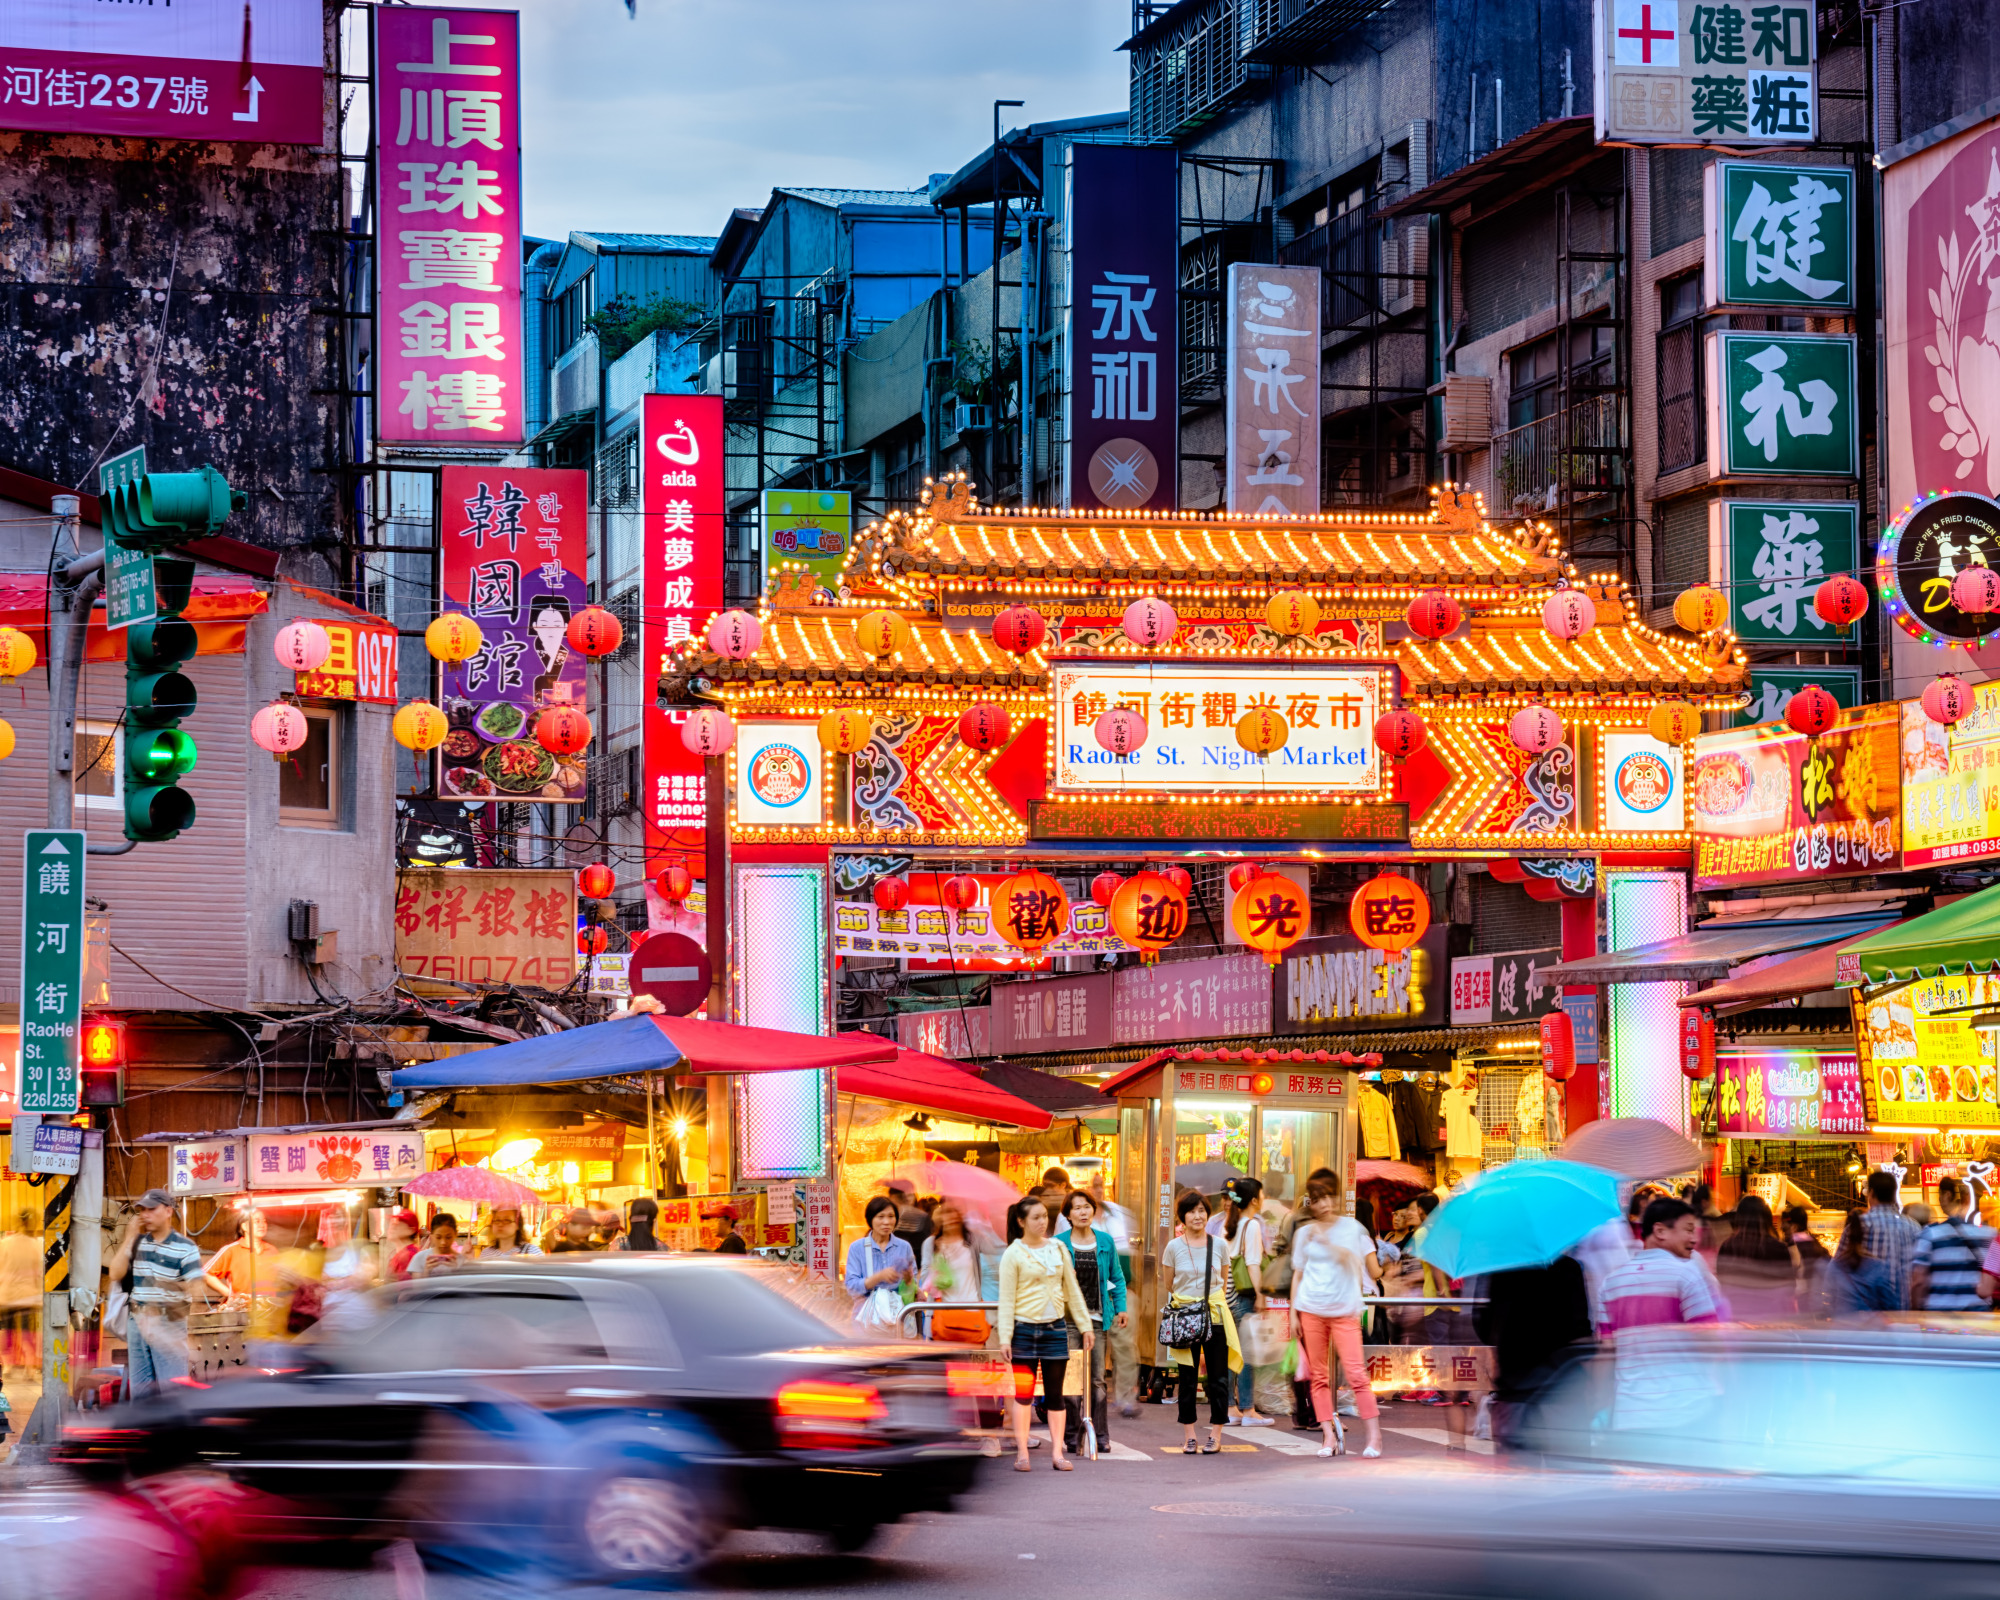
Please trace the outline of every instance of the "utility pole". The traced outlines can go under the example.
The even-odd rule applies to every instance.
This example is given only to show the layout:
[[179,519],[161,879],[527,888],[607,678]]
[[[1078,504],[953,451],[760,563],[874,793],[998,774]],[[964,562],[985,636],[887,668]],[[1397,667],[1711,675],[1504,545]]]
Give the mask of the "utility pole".
[[998,503],[998,443],[1000,435],[1001,392],[1000,381],[1000,345],[1002,280],[1001,257],[1005,239],[1006,211],[1001,188],[1001,108],[1023,106],[1025,101],[996,99],[993,104],[993,137],[990,168],[992,196],[992,238],[991,255],[992,283],[989,358],[989,385],[990,412],[985,453],[987,502]]

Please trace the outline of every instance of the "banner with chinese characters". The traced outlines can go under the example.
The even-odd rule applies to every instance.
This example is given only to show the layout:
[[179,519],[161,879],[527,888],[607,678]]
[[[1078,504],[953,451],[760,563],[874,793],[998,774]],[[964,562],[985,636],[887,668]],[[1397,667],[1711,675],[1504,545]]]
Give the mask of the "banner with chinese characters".
[[[1176,647],[1224,651],[1274,647],[1282,641],[1268,626],[1263,597],[1177,596],[1174,601],[1179,624],[1174,637]],[[1049,597],[1040,601],[1051,640],[1087,650],[1114,647],[1124,642],[1122,618],[1126,602],[1120,597]],[[990,634],[996,614],[1017,603],[1017,597],[996,587],[963,588],[949,587],[935,597],[945,632]],[[1379,653],[1384,649],[1384,625],[1381,620],[1333,616],[1328,601],[1313,636],[1324,646],[1342,646],[1362,652]]]
[[1338,1032],[1340,1023],[1361,1026],[1439,1026],[1445,1021],[1448,928],[1434,925],[1414,946],[1396,954],[1369,947],[1350,934],[1305,939],[1289,948],[1279,965],[1274,1030],[1283,1034]]
[[1539,973],[1561,961],[1558,947],[1537,950],[1453,958],[1450,964],[1450,1022],[1454,1027],[1534,1020],[1562,1009],[1561,984],[1543,981]]
[[1375,1392],[1438,1391],[1477,1393],[1490,1391],[1494,1385],[1494,1350],[1491,1346],[1363,1345],[1363,1359],[1371,1387]]
[[1321,269],[1239,263],[1229,266],[1224,304],[1227,319],[1225,392],[1227,417],[1226,508],[1233,512],[1295,516],[1316,515],[1320,510],[1320,391]]
[[523,281],[518,22],[516,12],[382,6],[375,10],[376,310],[373,417],[377,439],[385,442],[502,445],[522,442],[525,422],[521,310]]
[[[869,901],[837,901],[834,905],[834,952],[841,955],[887,956],[964,965],[973,960],[1015,966],[1032,965],[1019,948],[1003,939],[995,926],[990,901],[993,884],[983,874],[981,904],[963,911],[932,905],[909,904],[899,911],[886,911]],[[1089,901],[1071,904],[1069,929],[1046,948],[1044,957],[1131,952],[1132,947],[1110,929],[1108,909]]]
[[1901,849],[1897,707],[1891,703],[1842,713],[1838,726],[1812,740],[1778,723],[1699,736],[1687,780],[1695,843],[1695,888],[1847,876],[1895,869]]
[[1751,332],[1709,333],[1705,344],[1707,458],[1716,472],[1733,477],[1821,477],[1852,479],[1860,474],[1856,340],[1848,335],[1774,334]]
[[[641,679],[648,686],[658,681],[670,653],[701,635],[724,602],[724,479],[722,401],[719,396],[648,394],[642,401],[640,450],[641,568]],[[650,690],[645,694],[643,808],[646,825],[648,875],[703,848],[707,812],[703,760],[685,748],[681,730],[691,708],[660,708]]]
[[1814,592],[1829,576],[1859,572],[1860,506],[1854,502],[1717,500],[1710,502],[1711,540],[1726,552],[1731,629],[1745,642],[1842,648],[1855,642],[1853,628],[1830,625],[1813,607]]
[[169,1192],[175,1196],[242,1192],[247,1186],[246,1142],[242,1137],[224,1137],[175,1143],[169,1147]]
[[1717,161],[1704,168],[1704,214],[1707,248],[1704,260],[1704,303],[1709,307],[1779,307],[1822,312],[1848,312],[1855,304],[1855,229],[1852,169],[1842,166]]
[[992,1054],[993,1007],[982,1005],[901,1014],[896,1017],[896,1042],[903,1048],[947,1059],[971,1059]]
[[1115,975],[1103,973],[992,985],[992,1053],[1004,1055],[1018,1051],[1050,1051],[1106,1048],[1113,1043],[1111,1020]]
[[302,697],[351,700],[368,703],[393,705],[398,703],[398,643],[395,625],[334,618],[319,618],[332,646],[320,668],[294,674],[294,691]]
[[1815,77],[1817,36],[1815,10],[1808,4],[1765,4],[1752,0],[1594,0],[1593,17],[1598,70],[1593,74],[1596,135],[1600,143],[1734,145],[1811,144],[1818,138]]
[[1112,999],[1112,1041],[1114,1045],[1261,1034],[1272,1031],[1272,971],[1260,955],[1217,957],[1128,968],[1116,973]]
[[406,1130],[376,1129],[355,1131],[253,1132],[247,1136],[246,1185],[251,1190],[313,1189],[334,1186],[376,1187],[403,1184],[425,1171],[425,1147],[422,1131],[413,1127]]
[[567,870],[411,869],[397,874],[395,960],[399,972],[417,994],[463,995],[465,985],[513,985],[561,990],[574,978],[578,966],[575,874]]
[[1717,1055],[1714,1089],[1718,1132],[1733,1136],[1790,1139],[1858,1135],[1867,1132],[1859,1061],[1856,1056],[1777,1051]]
[[1901,781],[1903,816],[1903,866],[1908,869],[1989,857],[2000,852],[2000,682],[1973,685],[1972,707],[1957,724],[1948,727],[1931,721],[1918,700],[1901,704]]
[[1996,1035],[1973,1025],[1981,1013],[2000,1009],[2000,979],[1984,974],[1938,977],[1870,995],[1856,989],[1851,996],[1862,1071],[1867,1122],[1901,1126],[2000,1129],[2000,1074],[1996,1074]]
[[258,0],[253,30],[248,7],[235,0],[176,0],[170,4],[107,4],[102,0],[10,0],[0,11],[0,128],[185,141],[319,145],[325,137],[327,25],[320,0]]
[[582,752],[556,757],[534,739],[534,722],[543,710],[560,705],[585,706],[587,661],[567,643],[570,619],[588,605],[588,473],[581,469],[444,467],[440,473],[440,609],[469,615],[482,629],[482,647],[464,662],[443,667],[443,707],[450,727],[438,755],[440,796],[455,799],[514,799],[580,804],[587,796],[586,758]]
[[1067,394],[1065,504],[1090,508],[1172,510],[1179,504],[1178,287],[1180,280],[1179,154],[1171,147],[1079,143],[1070,148],[1069,197],[1072,380]]

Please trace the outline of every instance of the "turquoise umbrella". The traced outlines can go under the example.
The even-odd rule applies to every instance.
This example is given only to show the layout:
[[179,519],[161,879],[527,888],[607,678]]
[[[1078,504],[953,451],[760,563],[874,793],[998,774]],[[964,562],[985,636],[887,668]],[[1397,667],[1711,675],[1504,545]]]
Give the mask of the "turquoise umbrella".
[[1413,1240],[1413,1254],[1450,1277],[1459,1278],[1549,1263],[1599,1224],[1620,1217],[1616,1175],[1601,1169],[1563,1160],[1517,1161],[1473,1178],[1433,1213],[1428,1227]]

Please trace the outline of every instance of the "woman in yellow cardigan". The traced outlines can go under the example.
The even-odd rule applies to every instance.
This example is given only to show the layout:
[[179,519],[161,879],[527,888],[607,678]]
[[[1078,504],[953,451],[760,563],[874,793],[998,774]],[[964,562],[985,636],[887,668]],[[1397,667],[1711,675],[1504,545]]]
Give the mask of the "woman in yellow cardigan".
[[1028,1435],[1035,1376],[1039,1368],[1049,1406],[1053,1470],[1074,1470],[1063,1449],[1064,1376],[1070,1348],[1065,1312],[1081,1332],[1082,1348],[1087,1355],[1094,1341],[1089,1309],[1078,1284],[1070,1251],[1049,1236],[1050,1216],[1041,1199],[1030,1197],[1016,1202],[1007,1213],[1008,1246],[1000,1261],[998,1305],[1001,1357],[1013,1365],[1016,1399],[1010,1404],[1017,1451],[1016,1471],[1030,1471]]
[[[1192,1191],[1182,1195],[1176,1205],[1179,1228],[1161,1256],[1161,1276],[1171,1305],[1191,1306],[1207,1298],[1210,1332],[1202,1343],[1173,1351],[1179,1367],[1177,1416],[1184,1430],[1184,1454],[1220,1452],[1220,1429],[1228,1422],[1228,1378],[1243,1367],[1236,1326],[1228,1305],[1229,1262],[1226,1250],[1206,1232],[1209,1212],[1203,1195]],[[1200,1372],[1210,1405],[1210,1433],[1205,1444],[1196,1444],[1196,1376]]]

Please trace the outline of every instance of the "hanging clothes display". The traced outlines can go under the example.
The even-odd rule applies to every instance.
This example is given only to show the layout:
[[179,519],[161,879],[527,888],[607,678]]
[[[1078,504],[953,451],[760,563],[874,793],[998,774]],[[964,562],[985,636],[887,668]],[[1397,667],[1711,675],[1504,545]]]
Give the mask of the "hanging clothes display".
[[1465,1159],[1477,1161],[1482,1158],[1484,1137],[1477,1109],[1478,1089],[1476,1074],[1462,1069],[1441,1096],[1446,1156],[1454,1160]]
[[1393,1107],[1388,1097],[1375,1085],[1364,1082],[1358,1088],[1357,1107],[1362,1157],[1373,1159],[1401,1160],[1401,1148],[1398,1138]]

